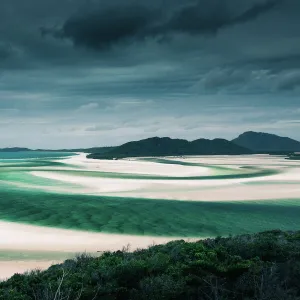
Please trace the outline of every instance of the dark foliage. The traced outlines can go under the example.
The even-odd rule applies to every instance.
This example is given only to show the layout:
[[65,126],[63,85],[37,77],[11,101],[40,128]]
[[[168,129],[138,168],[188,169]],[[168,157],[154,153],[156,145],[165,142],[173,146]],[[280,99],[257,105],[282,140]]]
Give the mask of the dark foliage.
[[234,237],[210,239],[193,243],[182,241],[176,241],[163,245],[157,245],[145,250],[139,250],[132,253],[126,250],[114,252],[105,252],[98,258],[93,258],[86,255],[82,255],[73,260],[67,260],[63,264],[53,266],[46,271],[35,271],[22,275],[16,274],[7,281],[0,283],[0,299],[11,300],[48,300],[76,299],[80,300],[155,299],[180,299],[223,300],[228,299],[247,300],[293,300],[300,299],[300,232],[284,232],[276,230],[252,235],[245,235]]
[[254,132],[250,131],[242,134],[237,138],[231,141],[236,144],[247,148],[259,153],[276,153],[280,154],[280,152],[288,153],[289,152],[300,151],[300,142],[287,137],[282,137],[277,135],[259,132]]
[[131,157],[154,156],[166,156],[189,155],[223,155],[230,154],[234,155],[251,153],[251,151],[224,139],[213,139],[215,140],[200,139],[190,142],[186,140],[179,139],[163,138],[154,137],[152,138],[127,143],[113,149],[104,154],[95,152],[87,157],[92,158],[107,159]]
[[11,147],[13,148],[2,148],[1,147],[0,152],[21,152],[32,151],[31,149],[25,148],[15,147]]
[[292,154],[288,155],[288,158],[286,159],[293,160],[300,160],[300,154],[298,153],[294,154]]

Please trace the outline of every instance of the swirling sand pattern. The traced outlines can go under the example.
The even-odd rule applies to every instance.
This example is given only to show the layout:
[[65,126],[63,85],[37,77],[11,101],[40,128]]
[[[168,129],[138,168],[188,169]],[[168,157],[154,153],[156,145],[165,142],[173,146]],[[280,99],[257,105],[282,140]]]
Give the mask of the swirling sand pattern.
[[[300,189],[296,183],[300,183],[300,176],[296,177],[299,166],[297,162],[286,161],[283,157],[256,156],[218,157],[160,158],[147,158],[118,161],[90,161],[85,158],[85,154],[70,157],[58,158],[58,153],[51,153],[52,157],[47,159],[45,154],[37,158],[29,157],[19,161],[2,161],[0,172],[1,185],[0,200],[0,219],[10,221],[54,227],[110,233],[163,236],[201,237],[233,234],[275,228],[292,229],[298,226]],[[279,188],[274,194],[274,183]],[[263,168],[261,161],[266,162]]]
[[[299,229],[300,225],[300,161],[290,161],[283,157],[261,156],[249,156],[127,159],[119,161],[97,161],[86,159],[85,154],[74,155],[54,153],[31,154],[22,153],[20,159],[16,157],[0,159],[0,251],[3,255],[0,264],[7,272],[2,277],[12,273],[19,265],[13,264],[11,269],[6,265],[12,258],[3,259],[4,254],[12,250],[26,252],[30,258],[20,266],[28,266],[28,260],[35,258],[32,267],[46,267],[50,262],[50,257],[63,260],[69,252],[118,249],[130,242],[133,248],[146,246],[153,242],[164,242],[173,238],[196,238],[254,232],[277,228],[285,230]],[[24,255],[20,255],[20,260],[24,261]]]

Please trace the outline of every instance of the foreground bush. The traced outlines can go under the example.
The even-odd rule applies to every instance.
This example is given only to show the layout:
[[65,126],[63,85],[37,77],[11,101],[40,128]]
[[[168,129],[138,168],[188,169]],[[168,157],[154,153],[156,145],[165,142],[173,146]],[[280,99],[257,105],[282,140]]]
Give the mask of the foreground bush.
[[53,266],[45,271],[35,271],[22,275],[17,274],[5,282],[0,283],[0,299],[7,300],[81,300],[148,299],[159,300],[176,299],[223,300],[227,299],[256,300],[293,300],[300,299],[300,232],[292,232],[273,231],[250,235],[245,235],[234,237],[210,239],[193,243],[178,241],[171,242],[165,245],[159,245],[131,253],[126,250],[114,252],[107,252],[98,258],[93,258],[86,255],[82,255],[73,260],[67,260],[63,264]]

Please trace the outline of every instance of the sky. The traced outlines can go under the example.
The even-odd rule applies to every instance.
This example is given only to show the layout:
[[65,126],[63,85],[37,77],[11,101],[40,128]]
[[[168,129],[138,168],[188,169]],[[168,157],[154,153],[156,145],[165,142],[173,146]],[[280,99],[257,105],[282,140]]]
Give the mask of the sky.
[[300,139],[300,0],[292,0],[125,0],[0,0],[0,147],[20,146],[34,148],[69,148],[118,145],[128,141],[155,136],[167,136],[191,140],[199,138],[233,138],[245,131],[263,131]]

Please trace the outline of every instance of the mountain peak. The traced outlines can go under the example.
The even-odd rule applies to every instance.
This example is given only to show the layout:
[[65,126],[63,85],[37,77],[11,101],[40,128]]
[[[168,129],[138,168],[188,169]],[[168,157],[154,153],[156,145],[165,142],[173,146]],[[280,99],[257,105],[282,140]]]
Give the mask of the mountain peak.
[[210,155],[249,154],[253,152],[250,150],[235,144],[227,140],[221,139],[210,140],[206,139],[200,139],[190,142],[183,139],[174,139],[167,137],[160,138],[158,137],[151,137],[153,138],[144,139],[139,141],[135,141],[127,143],[115,148],[111,151],[100,155],[96,153],[89,156],[91,158],[117,158],[132,157],[155,156],[166,156],[189,155]]
[[239,135],[239,137],[246,136],[270,136],[284,138],[280,136],[272,133],[259,132],[251,131],[247,131]]
[[252,150],[256,152],[291,152],[300,151],[300,142],[290,138],[286,137],[282,137],[278,135],[274,134],[261,132],[247,131],[237,137],[237,138],[231,141],[236,144],[245,147]]

